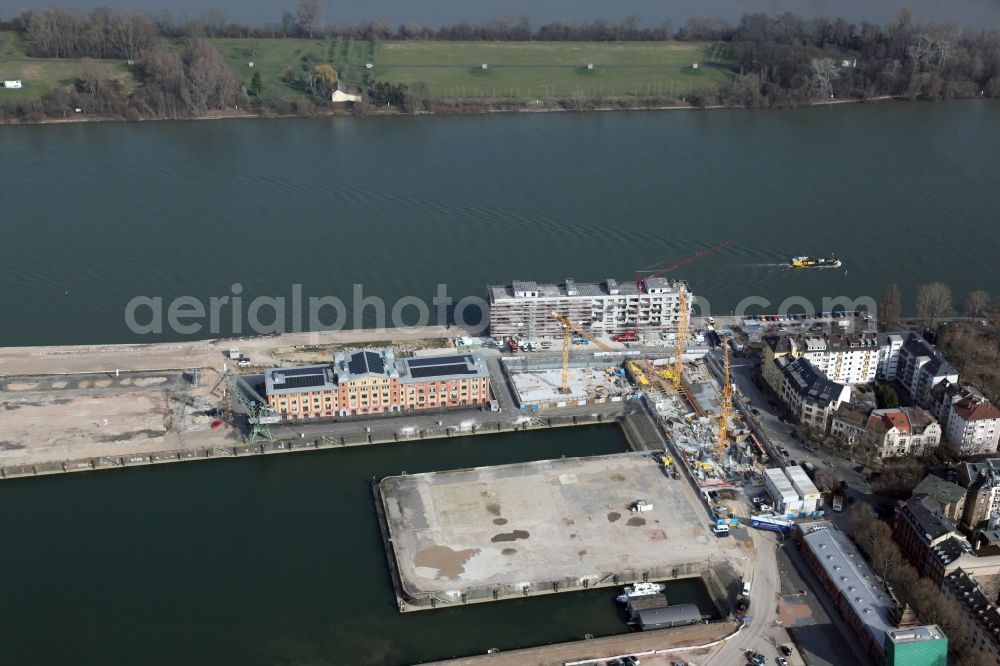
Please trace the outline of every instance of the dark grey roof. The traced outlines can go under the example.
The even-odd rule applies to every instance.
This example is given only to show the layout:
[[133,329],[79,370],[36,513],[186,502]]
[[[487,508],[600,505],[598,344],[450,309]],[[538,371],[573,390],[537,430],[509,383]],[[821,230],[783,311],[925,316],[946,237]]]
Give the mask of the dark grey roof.
[[946,566],[951,564],[957,560],[963,555],[972,551],[971,545],[964,538],[954,537],[950,537],[931,548],[935,558],[942,564]]
[[936,504],[925,495],[910,497],[898,511],[912,526],[925,543],[929,543],[956,530],[957,526],[954,521],[943,515],[939,510]]
[[801,357],[784,364],[779,364],[793,389],[804,398],[823,403],[829,403],[838,399],[845,385],[830,380],[817,370],[806,357]]
[[699,621],[701,617],[701,612],[695,604],[679,604],[665,607],[639,610],[636,614],[638,620],[642,626],[654,626],[664,624],[673,624]]
[[928,362],[924,367],[924,371],[934,376],[944,376],[957,374],[957,370],[944,359],[943,355],[918,334],[911,332],[907,337],[903,345],[902,350],[912,356],[926,356],[930,358]]
[[948,504],[960,501],[966,497],[966,490],[960,486],[940,478],[930,473],[914,488],[913,493],[930,495],[941,503]]
[[992,638],[994,645],[1000,642],[1000,609],[980,585],[962,569],[958,569],[945,577],[944,584],[948,586],[954,594],[960,604],[965,607],[967,616],[981,625]]

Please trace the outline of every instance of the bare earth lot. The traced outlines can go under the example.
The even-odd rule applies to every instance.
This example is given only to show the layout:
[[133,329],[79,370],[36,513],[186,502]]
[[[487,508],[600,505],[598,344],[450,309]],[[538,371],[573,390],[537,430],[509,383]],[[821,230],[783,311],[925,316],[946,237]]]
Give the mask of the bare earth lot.
[[333,350],[375,342],[390,343],[414,350],[445,345],[444,337],[460,333],[440,327],[296,334],[236,340],[214,340],[142,345],[94,345],[67,347],[0,347],[0,465],[8,466],[230,445],[236,443],[236,433],[226,425],[211,429],[223,404],[221,389],[211,393],[224,365],[233,366],[227,352],[235,346],[255,364],[247,372],[259,372],[260,368],[331,360]]

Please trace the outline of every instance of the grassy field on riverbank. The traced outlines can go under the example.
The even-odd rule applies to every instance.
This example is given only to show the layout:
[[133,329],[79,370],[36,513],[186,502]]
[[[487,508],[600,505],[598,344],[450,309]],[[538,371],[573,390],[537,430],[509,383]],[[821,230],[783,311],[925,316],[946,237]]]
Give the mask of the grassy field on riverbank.
[[375,79],[410,85],[411,89],[426,86],[426,93],[433,98],[511,98],[524,100],[569,98],[660,97],[679,98],[705,87],[716,88],[728,78],[728,72],[720,67],[705,65],[706,61],[717,61],[720,56],[710,44],[684,42],[440,42],[408,41],[380,43],[374,61]]
[[[24,87],[17,89],[0,89],[0,102],[35,100],[59,85],[73,85],[80,75],[82,68],[82,61],[78,59],[48,59],[30,58],[26,56],[22,37],[16,33],[0,32],[0,80],[20,79]],[[114,77],[122,80],[127,88],[133,88],[137,83],[130,66],[124,61],[108,60],[103,62],[109,66]]]
[[[289,38],[267,39],[250,39],[218,38],[210,40],[220,51],[249,88],[254,72],[260,72],[264,89],[287,89],[297,94],[307,94],[303,89],[285,80],[286,71],[296,78],[311,66],[307,63],[327,63],[334,67],[343,81],[353,84],[363,83],[367,71],[364,65],[372,61],[372,43],[367,41],[343,38],[320,40]],[[248,64],[253,61],[253,68]]]
[[[454,42],[412,41],[374,43],[340,37],[333,39],[210,39],[249,88],[254,72],[260,72],[264,90],[286,95],[309,96],[299,78],[317,63],[331,63],[344,82],[363,86],[370,79],[405,84],[420,96],[438,99],[506,99],[551,101],[572,98],[681,98],[703,88],[716,88],[732,75],[718,63],[726,61],[718,45],[683,42]],[[28,59],[22,35],[0,32],[0,79],[22,79],[24,88],[17,90],[0,90],[0,102],[37,99],[60,85],[73,86],[84,67],[79,59]],[[123,61],[104,61],[129,89],[139,83],[139,70]]]

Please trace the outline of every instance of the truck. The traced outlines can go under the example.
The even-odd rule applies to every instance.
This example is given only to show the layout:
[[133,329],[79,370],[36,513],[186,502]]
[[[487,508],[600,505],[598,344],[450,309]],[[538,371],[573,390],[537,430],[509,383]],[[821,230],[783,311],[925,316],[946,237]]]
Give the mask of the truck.
[[617,334],[613,336],[613,340],[617,342],[631,342],[638,341],[639,337],[637,331],[625,331],[625,332]]
[[844,499],[842,495],[835,495],[832,499],[832,510],[835,512],[842,512],[843,510]]
[[516,354],[519,350],[519,347],[516,341],[512,336],[507,339],[507,343],[511,352]]
[[786,535],[790,534],[794,525],[792,522],[778,518],[763,516],[751,517],[750,523],[751,527],[763,530],[777,532]]

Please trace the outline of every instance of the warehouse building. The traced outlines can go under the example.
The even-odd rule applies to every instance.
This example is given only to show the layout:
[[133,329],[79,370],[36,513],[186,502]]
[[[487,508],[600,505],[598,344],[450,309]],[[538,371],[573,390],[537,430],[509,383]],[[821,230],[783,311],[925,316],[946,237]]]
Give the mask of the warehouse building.
[[610,279],[597,283],[579,283],[569,277],[562,284],[546,284],[529,281],[515,281],[509,285],[488,287],[490,311],[490,333],[495,337],[519,336],[526,338],[563,336],[563,326],[552,315],[553,311],[566,317],[586,332],[595,335],[610,335],[629,331],[676,332],[679,325],[681,294],[686,294],[689,314],[694,298],[685,282],[654,277],[636,282]]
[[[936,661],[906,661],[907,656],[922,652],[911,648],[917,639],[907,637],[907,632],[912,632],[914,637],[926,634],[929,640],[945,639],[943,633],[935,625],[910,627],[903,631],[896,631],[913,620],[912,612],[898,601],[890,588],[880,582],[855,545],[830,522],[801,525],[796,537],[804,557],[818,577],[845,620],[856,633],[862,645],[876,662],[898,666],[911,665],[945,666]],[[937,642],[927,652],[937,654],[942,644]]]
[[775,513],[782,514],[798,514],[802,509],[802,504],[800,496],[783,470],[779,468],[767,468],[765,472],[765,488],[775,503]]
[[803,468],[795,465],[792,465],[785,468],[785,473],[788,477],[801,502],[801,506],[800,511],[805,514],[811,514],[821,507],[822,503],[822,497],[820,492],[813,482],[808,476]]
[[488,405],[490,398],[490,376],[485,362],[479,354],[462,354],[446,356],[431,356],[396,359],[391,348],[336,353],[333,364],[270,369],[265,372],[265,390],[268,403],[272,410],[286,420],[324,418],[448,409]]

